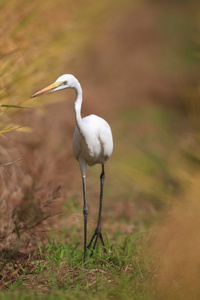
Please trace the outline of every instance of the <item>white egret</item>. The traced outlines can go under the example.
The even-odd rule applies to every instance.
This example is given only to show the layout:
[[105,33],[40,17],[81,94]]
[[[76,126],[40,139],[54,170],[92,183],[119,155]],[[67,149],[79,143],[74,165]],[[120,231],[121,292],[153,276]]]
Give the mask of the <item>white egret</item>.
[[[105,246],[101,230],[101,218],[103,194],[105,176],[104,165],[111,155],[113,150],[113,141],[111,129],[107,122],[103,119],[95,115],[90,115],[83,118],[81,117],[82,95],[82,89],[78,80],[72,74],[66,74],[61,76],[52,84],[34,94],[32,97],[36,97],[46,93],[58,91],[64,89],[71,88],[75,90],[76,94],[76,99],[74,105],[76,123],[76,127],[73,138],[73,151],[76,158],[79,162],[83,185],[83,204],[84,226],[84,264],[87,259],[87,248],[90,248],[93,242],[93,251],[97,243],[99,237],[104,247]],[[92,166],[98,164],[102,164],[102,171],[100,177],[100,194],[99,211],[97,227],[88,246],[87,245],[87,222],[88,210],[86,198],[86,165]]]

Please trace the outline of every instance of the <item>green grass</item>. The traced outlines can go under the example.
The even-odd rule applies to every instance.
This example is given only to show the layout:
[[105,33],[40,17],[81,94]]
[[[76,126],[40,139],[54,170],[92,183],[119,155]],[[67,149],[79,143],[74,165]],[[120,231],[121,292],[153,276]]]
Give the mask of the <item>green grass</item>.
[[[130,237],[127,235],[121,243],[107,244],[108,246],[104,251],[100,245],[96,248],[94,255],[88,259],[88,267],[85,268],[82,260],[83,256],[83,251],[81,245],[74,240],[70,243],[66,244],[57,242],[51,242],[45,247],[38,247],[38,252],[33,254],[29,258],[17,259],[14,254],[12,259],[8,260],[1,273],[2,279],[5,284],[0,294],[0,299],[85,299],[86,292],[88,299],[122,299],[145,299],[145,290],[148,282],[152,276],[147,259],[143,253],[145,246],[145,237],[141,234]],[[8,288],[9,294],[7,292]]]
[[[82,261],[83,255],[82,244],[77,241],[78,232],[77,231],[70,243],[64,243],[51,241],[44,247],[38,246],[38,250],[30,255],[24,255],[17,252],[13,252],[11,257],[5,251],[0,259],[0,264],[4,263],[2,270],[0,271],[1,281],[1,286],[0,299],[6,300],[27,299],[86,299],[128,299],[142,300],[151,299],[171,299],[181,299],[185,292],[190,294],[183,299],[200,299],[194,295],[199,292],[199,285],[198,274],[191,272],[196,270],[194,262],[189,269],[189,273],[193,281],[192,285],[185,284],[180,281],[187,275],[187,266],[196,260],[193,250],[198,254],[198,248],[195,248],[196,240],[198,246],[198,231],[192,233],[193,224],[193,220],[199,220],[199,210],[196,209],[196,216],[193,210],[192,216],[188,216],[183,207],[177,211],[183,218],[178,219],[186,225],[178,226],[178,231],[174,228],[173,221],[177,226],[177,216],[169,222],[172,226],[167,225],[167,233],[165,228],[163,236],[163,226],[159,226],[159,231],[154,231],[161,253],[164,251],[164,259],[161,263],[161,274],[154,264],[159,262],[160,258],[155,256],[152,252],[152,248],[147,241],[147,233],[131,235],[125,235],[123,239],[121,235],[115,235],[115,243],[106,240],[106,252],[99,244],[92,257],[88,259],[88,267],[85,268]],[[190,246],[184,248],[184,252],[177,241],[182,234],[181,239],[188,240],[188,245],[193,243],[192,251]],[[184,276],[178,276],[174,281],[174,270],[180,274],[172,265],[179,267],[182,260],[181,269],[183,272]],[[170,248],[174,243],[180,252],[177,259],[177,252],[171,253]],[[165,268],[169,269],[164,278],[162,274],[163,263]],[[189,226],[190,235],[185,236],[182,232],[186,230]],[[162,238],[166,242],[163,244]],[[187,264],[183,263],[186,259]],[[197,276],[195,279],[193,275]]]

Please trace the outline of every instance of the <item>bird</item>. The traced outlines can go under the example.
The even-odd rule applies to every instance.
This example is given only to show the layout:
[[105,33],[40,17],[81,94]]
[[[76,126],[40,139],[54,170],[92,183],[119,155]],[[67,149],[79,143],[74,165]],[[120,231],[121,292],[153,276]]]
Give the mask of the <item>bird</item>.
[[[41,95],[58,91],[65,89],[74,89],[76,93],[76,98],[74,103],[74,107],[76,126],[73,137],[73,152],[75,157],[79,163],[82,178],[83,198],[84,233],[84,255],[83,260],[85,265],[87,265],[87,249],[95,249],[98,240],[99,238],[105,250],[105,245],[102,233],[101,226],[102,205],[105,176],[105,164],[110,157],[113,151],[113,141],[112,132],[110,126],[104,119],[93,114],[82,118],[81,113],[82,101],[83,101],[81,84],[72,74],[64,74],[57,79],[54,83],[44,88],[30,97],[33,98]],[[86,195],[86,165],[93,166],[97,164],[100,164],[102,169],[100,176],[100,190],[99,209],[97,226],[91,239],[87,246],[87,237],[88,209]]]

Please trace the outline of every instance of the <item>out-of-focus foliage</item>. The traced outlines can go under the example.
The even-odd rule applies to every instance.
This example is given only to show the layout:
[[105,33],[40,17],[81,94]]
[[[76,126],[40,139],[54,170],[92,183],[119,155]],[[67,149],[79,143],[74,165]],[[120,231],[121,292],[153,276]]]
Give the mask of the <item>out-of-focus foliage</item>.
[[157,273],[156,281],[155,279],[154,282],[155,299],[164,299],[169,298],[173,300],[186,299],[192,300],[199,299],[200,295],[200,289],[199,285],[200,275],[199,271],[200,257],[199,253],[200,245],[200,223],[200,204],[199,199],[200,195],[199,190],[200,177],[199,173],[191,175],[190,182],[185,189],[185,193],[181,198],[179,202],[175,199],[172,207],[169,213],[168,213],[154,230],[152,235],[153,247],[157,256],[154,262],[154,269]]
[[[67,1],[34,1],[13,0],[0,2],[1,27],[0,36],[0,82],[1,86],[0,97],[1,110],[0,133],[12,129],[14,113],[27,111],[26,118],[36,126],[35,134],[20,135],[20,142],[10,134],[13,139],[12,145],[3,145],[2,140],[0,149],[1,157],[1,227],[2,249],[17,244],[20,236],[20,249],[27,251],[43,236],[38,230],[46,229],[47,225],[43,220],[53,211],[57,211],[56,204],[51,200],[52,207],[48,207],[48,192],[51,196],[58,182],[62,184],[62,190],[66,200],[65,217],[53,222],[57,230],[53,237],[75,244],[82,239],[82,186],[78,167],[72,158],[71,141],[75,124],[71,103],[55,104],[48,108],[49,115],[42,119],[37,112],[34,116],[25,107],[36,108],[65,97],[55,95],[36,99],[28,99],[32,94],[65,72],[70,73],[76,70],[84,90],[83,115],[93,113],[103,116],[110,123],[114,137],[114,151],[112,157],[106,166],[106,176],[103,229],[107,231],[109,240],[120,244],[125,237],[149,229],[153,222],[162,218],[164,212],[172,207],[172,211],[162,224],[155,227],[153,243],[157,248],[155,263],[151,271],[156,282],[159,297],[168,298],[169,292],[178,291],[178,296],[184,294],[184,286],[193,286],[198,295],[199,274],[195,264],[199,262],[199,168],[200,156],[199,127],[200,100],[199,83],[199,34],[200,30],[199,13],[199,3],[195,1],[128,1],[121,0],[93,1],[89,0]],[[87,180],[90,231],[96,226],[99,192],[99,168],[88,169]],[[137,275],[137,260],[143,258],[140,253],[136,259],[136,266],[129,271],[133,273],[133,280],[141,283],[141,294],[144,296],[145,274],[141,273],[139,263]],[[63,272],[63,282],[68,281],[67,274]],[[72,277],[77,270],[71,269]],[[90,284],[94,284],[93,279],[89,279]]]
[[[10,119],[10,115],[17,106],[34,106],[35,100],[28,99],[36,83],[48,81],[50,77],[47,76],[54,67],[56,69],[55,76],[60,75],[60,72],[64,72],[65,68],[63,64],[74,65],[81,60],[81,56],[86,46],[94,38],[99,38],[94,36],[95,30],[103,19],[108,17],[111,10],[125,9],[130,1],[116,0],[114,6],[112,1],[105,1],[97,2],[85,0],[76,2],[59,0],[57,1],[43,1],[42,6],[40,1],[29,2],[22,0],[13,0],[9,1],[2,1],[0,7],[1,22],[0,41],[0,82],[1,88],[0,93],[1,115],[0,124],[1,132],[6,131],[11,127],[12,122]],[[45,105],[44,100],[41,105]],[[5,105],[9,105],[9,109]]]

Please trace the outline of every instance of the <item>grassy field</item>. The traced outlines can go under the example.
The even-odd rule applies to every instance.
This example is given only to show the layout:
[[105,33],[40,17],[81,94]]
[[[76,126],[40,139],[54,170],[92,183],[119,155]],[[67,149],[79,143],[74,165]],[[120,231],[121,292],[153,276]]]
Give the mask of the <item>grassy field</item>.
[[[0,290],[0,299],[160,299],[200,299],[199,280],[200,246],[199,217],[199,164],[200,160],[199,119],[200,106],[199,97],[199,4],[194,1],[190,3],[176,1],[160,5],[158,1],[105,1],[97,2],[86,0],[73,3],[69,1],[33,1],[13,0],[0,3],[2,24],[0,44],[0,83],[1,87],[0,98],[1,109],[0,132],[10,131],[0,136]],[[114,152],[106,167],[106,176],[102,226],[106,242],[105,250],[99,245],[89,260],[87,270],[83,264],[83,238],[82,187],[79,167],[72,153],[72,140],[75,123],[73,109],[74,92],[68,90],[36,99],[29,99],[32,94],[54,81],[63,73],[73,73],[82,85],[84,98],[82,110],[83,116],[93,113],[106,119],[111,126],[114,139]],[[87,169],[87,194],[89,210],[88,236],[92,236],[97,222],[100,166]]]
[[[82,262],[83,252],[80,248],[80,242],[73,240],[70,244],[55,242],[50,242],[48,246],[39,249],[37,254],[29,255],[15,255],[15,260],[10,260],[6,267],[6,278],[4,278],[4,289],[9,290],[9,293],[0,293],[2,299],[20,298],[25,299],[28,297],[31,299],[53,299],[57,297],[60,299],[74,299],[78,298],[83,299],[87,296],[90,300],[95,296],[98,300],[102,297],[106,299],[114,298],[127,299],[145,299],[144,291],[152,275],[146,260],[143,256],[142,250],[144,245],[143,235],[136,235],[132,238],[126,237],[124,241],[116,237],[116,244],[111,244],[107,241],[108,248],[103,251],[99,247],[95,252],[94,256],[88,260],[88,268],[85,269]],[[26,294],[23,292],[26,287]]]

